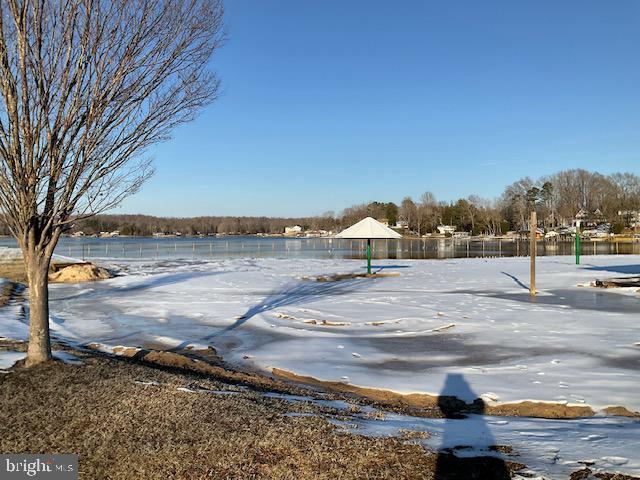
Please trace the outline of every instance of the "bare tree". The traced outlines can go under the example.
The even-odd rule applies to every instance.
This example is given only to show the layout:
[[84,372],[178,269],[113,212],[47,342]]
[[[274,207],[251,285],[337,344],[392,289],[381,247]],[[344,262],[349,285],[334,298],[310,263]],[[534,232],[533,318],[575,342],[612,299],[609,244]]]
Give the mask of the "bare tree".
[[223,5],[219,0],[6,0],[0,3],[0,210],[22,250],[28,275],[30,331],[27,366],[50,360],[48,288],[48,270],[53,252],[60,237],[74,221],[111,208],[136,191],[153,171],[144,153],[150,145],[166,139],[174,127],[192,119],[198,110],[216,98],[220,84],[206,66],[223,39]]

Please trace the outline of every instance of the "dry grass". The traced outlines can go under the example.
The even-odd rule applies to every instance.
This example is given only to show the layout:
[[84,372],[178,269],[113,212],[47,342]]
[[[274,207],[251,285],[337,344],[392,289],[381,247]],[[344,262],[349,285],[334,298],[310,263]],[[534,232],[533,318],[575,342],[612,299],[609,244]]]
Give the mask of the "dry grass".
[[[163,370],[126,361],[86,355],[82,367],[56,363],[28,370],[17,369],[12,373],[0,376],[0,452],[51,452],[79,454],[81,479],[143,479],[258,478],[296,479],[326,478],[359,479],[375,478],[412,479],[422,478],[475,479],[506,478],[503,473],[497,477],[492,472],[505,472],[504,463],[496,459],[457,459],[451,456],[431,454],[418,445],[404,443],[402,439],[381,439],[342,434],[324,419],[316,416],[292,417],[283,415],[292,411],[316,413],[322,410],[310,404],[293,404],[269,398],[250,390],[231,395],[180,392],[177,387],[217,390],[240,390],[237,386],[197,374]],[[155,381],[156,385],[144,385],[139,381]]]
[[14,282],[25,283],[27,282],[27,278],[23,258],[17,258],[13,259],[0,259],[0,278],[4,278],[10,280]]

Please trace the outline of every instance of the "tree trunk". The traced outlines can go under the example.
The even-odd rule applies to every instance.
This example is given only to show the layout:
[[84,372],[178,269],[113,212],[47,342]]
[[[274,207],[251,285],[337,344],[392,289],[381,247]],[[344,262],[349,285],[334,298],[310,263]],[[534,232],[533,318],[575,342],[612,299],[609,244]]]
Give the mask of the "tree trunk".
[[49,270],[50,258],[44,258],[36,254],[28,255],[25,260],[28,278],[29,296],[29,339],[28,352],[26,362],[27,367],[33,366],[52,359],[49,331],[48,270]]

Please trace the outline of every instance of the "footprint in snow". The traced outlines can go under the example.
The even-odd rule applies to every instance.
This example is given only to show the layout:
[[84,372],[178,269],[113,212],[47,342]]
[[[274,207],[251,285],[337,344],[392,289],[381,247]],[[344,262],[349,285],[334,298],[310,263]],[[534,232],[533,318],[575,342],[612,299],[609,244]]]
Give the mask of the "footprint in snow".
[[568,388],[571,386],[565,382],[559,382],[558,385],[561,388]]
[[556,359],[552,359],[550,363],[558,365],[556,364],[560,364],[560,360]]
[[353,352],[352,351],[352,356],[354,356],[356,358],[361,358],[361,355],[359,353]]
[[581,440],[586,441],[595,441],[607,438],[605,435],[592,434],[585,437],[582,437]]

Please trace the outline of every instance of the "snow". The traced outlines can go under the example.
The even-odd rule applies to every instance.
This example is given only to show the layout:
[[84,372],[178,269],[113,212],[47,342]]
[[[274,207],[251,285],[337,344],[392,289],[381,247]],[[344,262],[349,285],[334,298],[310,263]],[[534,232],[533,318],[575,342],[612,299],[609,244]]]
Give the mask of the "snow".
[[9,261],[22,258],[21,250],[14,248],[4,247],[0,247],[0,261]]
[[[100,343],[107,352],[116,346],[164,348],[213,346],[227,361],[268,370],[275,367],[316,378],[402,392],[455,395],[467,402],[481,396],[488,404],[526,400],[591,406],[596,412],[612,404],[640,412],[640,330],[637,325],[640,298],[634,289],[598,289],[585,286],[594,279],[640,273],[639,256],[582,256],[582,265],[576,266],[572,257],[540,257],[537,266],[537,297],[531,299],[528,292],[529,258],[374,261],[374,271],[399,274],[377,278],[355,278],[338,281],[315,281],[315,277],[363,271],[365,262],[357,260],[279,259],[235,259],[208,261],[119,262],[123,276],[90,284],[59,284],[51,286],[51,326],[53,335],[70,343]],[[640,441],[635,420],[597,417],[583,421],[532,421],[531,428],[520,427],[527,444],[579,434],[570,444],[602,462],[639,473]],[[0,309],[0,336],[26,338],[24,319],[14,309]],[[590,452],[588,445],[603,446],[603,439],[580,440],[603,432],[609,438],[622,443],[628,430],[636,433],[627,439],[629,446]],[[549,438],[535,434],[553,432],[555,427],[568,429]],[[597,422],[612,422],[626,428],[609,427]],[[490,425],[490,431],[501,430],[501,425]]]
[[[22,352],[7,350],[5,351],[0,351],[0,370],[6,370],[12,367],[17,362],[26,357],[26,352]],[[67,352],[61,351],[53,351],[53,357],[66,363],[78,365],[84,363],[76,356]]]
[[0,370],[5,370],[10,368],[17,362],[22,359],[26,357],[26,352],[8,351],[0,351]]
[[501,457],[526,464],[528,472],[548,478],[567,478],[574,471],[581,469],[587,464],[592,471],[599,472],[638,474],[640,470],[640,457],[637,452],[640,438],[640,422],[626,418],[596,417],[573,420],[556,420],[514,417],[498,417],[471,415],[465,419],[428,419],[390,413],[386,413],[384,420],[364,417],[346,422],[334,421],[348,431],[365,435],[386,436],[397,436],[403,431],[429,432],[429,437],[419,442],[436,451],[459,446],[471,447],[454,450],[458,457],[479,455],[502,456],[487,447],[494,445],[507,445],[513,448],[515,455]]
[[[468,401],[482,395],[494,402],[509,402],[529,399],[592,406],[596,411],[610,405],[621,405],[638,412],[640,406],[640,331],[637,327],[640,299],[634,291],[576,287],[597,277],[614,276],[640,270],[637,256],[583,257],[583,266],[575,266],[571,257],[543,257],[538,260],[538,296],[532,301],[525,287],[528,277],[528,258],[433,260],[375,262],[379,270],[401,274],[377,279],[358,278],[322,283],[303,278],[362,270],[362,261],[332,260],[240,259],[200,262],[179,261],[125,264],[128,275],[90,284],[51,285],[51,326],[54,336],[71,342],[104,344],[108,350],[115,346],[168,348],[212,345],[226,360],[269,369],[275,367],[325,380],[339,381],[402,392],[442,393],[448,375],[462,374],[470,390],[451,392]],[[28,330],[16,306],[0,311],[0,336],[24,339]]]
[[367,217],[346,229],[336,235],[336,238],[357,239],[393,239],[402,238],[402,235],[376,220],[371,217]]

